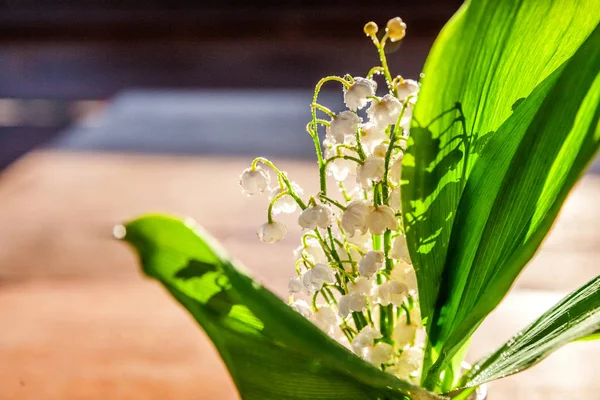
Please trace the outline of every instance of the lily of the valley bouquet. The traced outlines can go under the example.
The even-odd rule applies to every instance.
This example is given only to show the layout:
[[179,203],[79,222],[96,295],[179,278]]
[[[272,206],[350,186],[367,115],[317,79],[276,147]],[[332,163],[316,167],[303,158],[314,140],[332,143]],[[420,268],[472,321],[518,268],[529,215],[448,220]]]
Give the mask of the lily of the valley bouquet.
[[[580,287],[490,355],[471,366],[464,363],[471,337],[486,316],[496,307],[548,232],[565,198],[600,144],[600,17],[591,0],[581,2],[524,0],[511,2],[472,0],[445,26],[428,57],[421,83],[392,73],[386,57],[386,46],[403,41],[407,25],[399,18],[392,18],[382,30],[372,21],[363,28],[378,53],[380,63],[361,76],[329,76],[317,83],[306,128],[317,155],[319,192],[306,194],[285,171],[266,158],[255,158],[238,180],[245,195],[266,197],[265,221],[257,230],[259,240],[275,244],[287,234],[287,228],[279,219],[280,213],[295,213],[303,233],[290,270],[289,301],[283,301],[247,276],[195,222],[157,215],[140,218],[118,228],[117,233],[137,249],[145,274],[158,279],[195,318],[215,343],[243,399],[391,399],[482,398],[481,384],[527,369],[561,346],[577,339],[595,339],[600,333],[600,277]],[[324,84],[337,85],[347,109],[333,110],[318,100]]]

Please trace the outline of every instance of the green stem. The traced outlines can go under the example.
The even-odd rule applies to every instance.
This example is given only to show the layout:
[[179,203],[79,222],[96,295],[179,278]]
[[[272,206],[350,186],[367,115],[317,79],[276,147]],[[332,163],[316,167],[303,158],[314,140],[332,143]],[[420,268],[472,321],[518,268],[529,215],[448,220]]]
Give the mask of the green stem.
[[384,68],[380,66],[377,66],[370,69],[366,77],[366,78],[370,79],[371,78],[376,74],[380,74],[380,73],[384,72]]
[[[318,135],[316,108],[311,106],[312,124],[314,131],[308,130],[313,139],[319,168],[320,182],[320,189],[321,193],[326,194],[327,189],[326,186],[326,173],[321,146]],[[320,80],[315,87],[315,90],[313,96],[312,104],[317,104],[319,92],[322,86],[327,82],[332,81],[336,81],[342,84],[346,88],[350,86],[350,83],[344,79],[336,76],[328,76]]]
[[319,197],[323,200],[324,200],[334,205],[343,211],[347,208],[338,202],[324,195],[320,195]]
[[[311,106],[313,109],[317,109],[323,112],[332,118],[336,118],[336,114],[333,112],[328,108],[317,103],[312,103]],[[315,119],[313,125],[314,126],[317,121],[319,120]]]
[[272,169],[278,174],[278,178],[281,178],[288,190],[288,194],[295,200],[299,207],[303,210],[307,208],[306,204],[302,200],[295,192],[294,189],[286,175],[273,164],[272,162],[265,158],[261,157],[257,157],[252,161],[251,166],[252,169],[255,169],[257,164],[260,162],[268,166]]
[[355,134],[356,135],[356,139],[358,154],[362,161],[366,159],[366,155],[361,141],[361,134],[360,136],[361,128],[359,127],[357,127]]
[[355,162],[360,165],[361,165],[363,164],[362,160],[359,159],[355,157],[344,155],[336,155],[327,159],[325,163],[325,166],[329,164],[331,162],[337,159],[341,159],[350,160]]
[[407,325],[411,325],[411,317],[409,308],[404,304],[402,304],[402,308],[405,312],[406,313],[406,317]]
[[346,190],[344,185],[342,181],[339,181],[338,184],[339,189],[343,196],[345,201],[348,202],[349,202],[353,199],[351,197]]
[[396,91],[392,88],[392,82],[393,80],[388,66],[387,59],[385,55],[385,44],[388,36],[387,37],[387,32],[381,40],[380,43],[376,45],[381,62],[383,70],[389,90],[394,92],[394,95],[397,97]]
[[287,191],[283,192],[282,192],[273,197],[268,207],[268,223],[272,223],[273,221],[272,214],[272,210],[275,202],[281,198],[282,197],[291,194]]
[[384,169],[385,169],[384,176],[382,183],[383,200],[384,204],[388,204],[389,194],[390,196],[389,189],[390,184],[389,181],[389,172],[391,157],[395,142],[397,140],[400,128],[400,124],[403,117],[408,104],[408,98],[404,103],[393,130],[391,132],[390,139],[390,143],[386,152],[385,156]]

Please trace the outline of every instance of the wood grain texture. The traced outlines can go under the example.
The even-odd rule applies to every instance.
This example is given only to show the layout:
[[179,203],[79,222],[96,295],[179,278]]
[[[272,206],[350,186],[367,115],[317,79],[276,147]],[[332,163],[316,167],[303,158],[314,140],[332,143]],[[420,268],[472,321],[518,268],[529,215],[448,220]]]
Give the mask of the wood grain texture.
[[[30,154],[0,176],[0,391],[0,400],[141,399],[237,399],[236,391],[212,346],[182,309],[174,303],[158,285],[139,276],[133,253],[110,237],[113,224],[145,212],[160,211],[192,216],[222,241],[225,247],[248,266],[253,275],[282,296],[293,267],[292,250],[297,246],[300,230],[293,227],[294,217],[289,215],[290,233],[279,245],[269,246],[256,241],[255,230],[266,219],[266,198],[247,198],[238,191],[237,176],[250,159],[230,158],[143,156],[112,154],[38,152]],[[547,309],[563,295],[600,273],[600,238],[596,228],[600,221],[597,200],[600,196],[600,176],[586,175],[571,194],[550,236],[503,303],[482,326],[473,340],[471,359],[492,350]],[[573,343],[532,369],[490,385],[490,400],[595,399],[600,391],[596,370],[600,367],[600,342]],[[310,163],[285,161],[280,166],[309,193],[316,189],[316,167]]]

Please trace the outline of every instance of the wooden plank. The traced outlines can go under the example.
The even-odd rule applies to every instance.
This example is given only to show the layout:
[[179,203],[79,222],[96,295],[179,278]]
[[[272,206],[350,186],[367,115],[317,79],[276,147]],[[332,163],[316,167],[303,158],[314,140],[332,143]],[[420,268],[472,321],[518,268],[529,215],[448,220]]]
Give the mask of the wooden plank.
[[[140,278],[133,253],[110,237],[113,224],[144,212],[161,211],[192,216],[216,236],[231,253],[248,265],[254,275],[282,296],[293,269],[292,250],[297,246],[300,230],[294,223],[294,216],[285,216],[291,232],[280,245],[269,246],[256,241],[255,230],[266,219],[266,198],[243,196],[238,190],[237,175],[251,160],[238,158],[143,156],[112,154],[37,152],[29,155],[0,177],[0,361],[0,400],[79,399],[237,399],[227,373],[208,341],[186,314],[155,284]],[[587,174],[570,196],[551,235],[508,297],[479,330],[473,341],[472,358],[485,354],[542,313],[561,296],[599,273],[600,245],[596,227],[600,220],[596,200],[600,194],[600,177]],[[593,398],[600,390],[596,374],[600,357],[600,341],[571,344],[535,368],[491,385],[493,400]],[[280,164],[309,194],[316,190],[316,168],[312,163],[285,161]]]

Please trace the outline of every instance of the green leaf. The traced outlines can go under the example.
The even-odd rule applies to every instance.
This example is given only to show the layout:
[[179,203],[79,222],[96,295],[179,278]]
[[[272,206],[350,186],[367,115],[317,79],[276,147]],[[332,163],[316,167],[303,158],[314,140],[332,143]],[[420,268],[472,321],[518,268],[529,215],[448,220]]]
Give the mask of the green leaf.
[[405,395],[415,399],[440,399],[440,397],[387,374],[365,362],[334,341],[269,291],[241,272],[218,247],[211,238],[198,227],[167,216],[149,215],[126,224],[125,240],[137,250],[144,272],[149,276],[160,281],[169,291],[192,315],[208,335],[221,355],[243,399],[278,400],[293,399],[403,399]]
[[552,225],[565,198],[600,145],[600,25],[566,64],[543,82],[516,110],[491,138],[476,163],[464,189],[455,218],[438,299],[432,336],[440,357],[431,372],[432,376],[440,372],[486,316],[502,299],[524,266],[534,254]]
[[[534,0],[473,0],[466,4],[446,26],[436,41],[426,63],[407,151],[403,163],[402,199],[408,246],[417,274],[422,315],[434,350],[429,349],[428,355],[441,358],[436,374],[445,367],[485,316],[505,294],[516,275],[532,255],[551,224],[567,192],[596,148],[597,140],[582,139],[581,133],[594,123],[578,116],[581,127],[572,130],[573,120],[594,78],[588,73],[576,93],[565,93],[566,84],[554,91],[556,81],[569,81],[561,73],[562,69],[598,24],[597,0],[566,1]],[[593,57],[578,57],[578,66],[572,66],[570,71],[592,65]],[[523,211],[511,207],[510,200],[519,204],[526,197],[529,202]],[[486,250],[477,251],[481,245],[496,257],[487,261],[482,256]],[[478,238],[472,226],[474,220],[486,239]],[[488,216],[482,210],[491,201],[495,211]],[[528,187],[534,172],[540,174],[535,187]],[[476,183],[472,178],[477,169],[488,172],[488,177],[478,172]],[[485,188],[486,178],[494,188]],[[501,184],[502,192],[495,191],[495,186]],[[466,186],[470,188],[467,197],[463,192]],[[568,160],[564,167],[557,160]],[[559,95],[553,102],[545,99]],[[507,194],[495,202],[498,194]],[[481,303],[475,313],[472,306]],[[466,315],[476,316],[466,321]],[[558,110],[560,117],[551,115]],[[494,141],[494,150],[488,150]]]
[[532,324],[514,336],[495,352],[479,362],[472,368],[467,376],[466,387],[472,387],[513,374],[536,364],[560,347],[575,340],[586,337],[600,328],[600,277],[597,277],[585,285],[570,294],[553,307]]
[[598,330],[588,335],[581,338],[577,339],[577,341],[590,341],[599,340],[600,338],[600,328],[599,326]]

